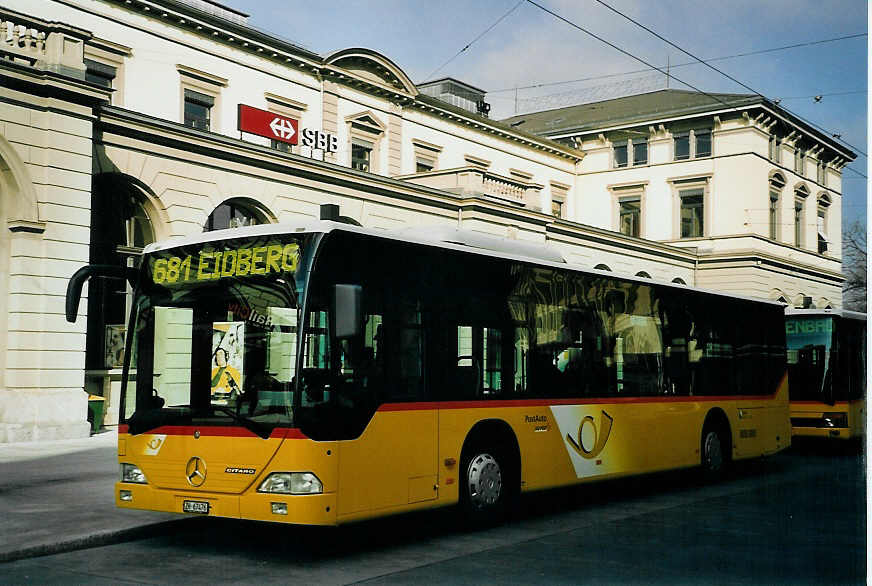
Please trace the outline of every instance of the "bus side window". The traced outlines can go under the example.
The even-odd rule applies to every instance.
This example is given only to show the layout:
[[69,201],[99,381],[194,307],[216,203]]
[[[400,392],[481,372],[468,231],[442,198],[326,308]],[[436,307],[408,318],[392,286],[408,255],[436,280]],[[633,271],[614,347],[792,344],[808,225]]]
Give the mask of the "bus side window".
[[419,401],[425,399],[424,369],[424,336],[423,313],[418,302],[399,303],[392,313],[386,312],[383,323],[376,330],[380,337],[378,348],[379,353],[386,353],[383,362],[385,364],[387,384],[383,388],[382,399],[386,402]]
[[[663,334],[665,347],[665,365],[666,375],[665,379],[666,393],[672,395],[686,396],[692,394],[692,378],[691,362],[698,363],[700,354],[696,347],[697,341],[691,338],[691,332],[695,329],[693,316],[683,297],[679,296],[670,300],[664,307],[664,327]],[[693,360],[691,360],[691,351],[693,351]]]
[[456,365],[460,386],[460,394],[467,398],[484,398],[500,393],[502,389],[503,339],[501,331],[495,328],[459,325],[457,329],[457,338]]

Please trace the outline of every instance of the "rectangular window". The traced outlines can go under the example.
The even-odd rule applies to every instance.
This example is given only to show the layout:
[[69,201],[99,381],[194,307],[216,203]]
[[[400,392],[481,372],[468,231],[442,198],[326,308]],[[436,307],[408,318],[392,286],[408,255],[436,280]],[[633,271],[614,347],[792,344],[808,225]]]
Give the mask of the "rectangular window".
[[774,135],[770,135],[769,140],[769,159],[777,162],[777,139]]
[[804,155],[802,151],[797,147],[795,151],[795,172],[801,175],[804,173]]
[[694,158],[709,157],[712,153],[711,131],[707,129],[694,130],[695,144],[695,151]]
[[637,197],[623,198],[619,201],[619,214],[620,232],[626,236],[640,237],[641,207],[641,199]]
[[214,104],[214,97],[203,93],[188,89],[184,89],[184,125],[189,127],[207,131],[211,129],[210,118],[211,109]]
[[282,152],[291,153],[292,151],[292,144],[282,141],[274,140],[274,138],[271,142],[271,148]]
[[822,185],[826,185],[826,167],[825,163],[819,159],[817,167],[817,182]]
[[552,200],[552,215],[556,218],[562,218],[563,202],[556,200]]
[[817,217],[818,247],[818,254],[826,254],[828,247],[828,239],[826,231],[826,212],[823,210],[819,210]]
[[680,192],[680,202],[681,206],[680,211],[681,238],[687,238],[702,237],[704,233],[704,227],[703,223],[704,213],[703,203],[704,197],[704,191],[701,187],[696,189],[685,190]]
[[422,157],[417,157],[416,162],[416,173],[421,173],[428,172],[433,170],[435,166],[435,162],[431,159],[426,158]]
[[114,80],[117,74],[117,68],[100,62],[85,58],[84,63],[86,67],[85,80],[105,88],[112,88]]
[[366,172],[369,172],[371,168],[371,157],[373,149],[373,144],[359,139],[352,139],[351,154],[351,165],[354,169]]
[[795,204],[794,215],[794,239],[796,247],[802,247],[803,222],[803,205],[800,201]]
[[680,133],[674,135],[674,156],[675,160],[686,160],[690,158],[690,137],[688,132]]
[[626,143],[618,145],[616,144],[614,147],[614,164],[615,168],[628,167],[628,148]]
[[778,210],[779,192],[771,189],[770,193],[769,216],[769,237],[775,241],[778,237]]
[[632,141],[633,151],[633,165],[645,165],[648,161],[648,145],[646,139],[636,139]]

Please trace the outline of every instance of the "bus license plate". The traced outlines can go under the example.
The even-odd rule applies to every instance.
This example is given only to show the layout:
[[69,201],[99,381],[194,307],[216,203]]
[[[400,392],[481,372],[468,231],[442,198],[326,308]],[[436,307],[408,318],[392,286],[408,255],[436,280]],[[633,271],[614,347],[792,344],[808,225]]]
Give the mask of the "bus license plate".
[[183,500],[183,512],[189,513],[204,514],[209,514],[209,502],[203,501]]

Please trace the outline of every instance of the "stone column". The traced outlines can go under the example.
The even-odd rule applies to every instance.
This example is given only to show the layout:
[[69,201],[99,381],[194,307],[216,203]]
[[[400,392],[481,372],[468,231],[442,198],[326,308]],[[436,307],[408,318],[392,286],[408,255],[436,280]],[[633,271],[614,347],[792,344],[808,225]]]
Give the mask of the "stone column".
[[[338,136],[338,118],[339,114],[338,110],[339,92],[338,84],[325,80],[323,82],[322,127],[325,132]],[[337,153],[325,153],[325,160],[333,163],[337,162]]]
[[69,277],[89,260],[93,117],[92,107],[4,88],[0,85],[0,171],[4,175],[0,192],[0,212],[3,216],[0,255],[5,282],[0,287],[3,310],[0,326],[5,352],[0,353],[0,443],[86,437],[90,431],[87,420],[87,396],[84,390],[86,303],[82,301],[78,323],[71,324],[65,321],[65,292]]
[[391,104],[388,117],[387,138],[387,145],[388,151],[387,158],[388,162],[387,175],[392,176],[398,175],[402,173],[402,107],[396,104]]

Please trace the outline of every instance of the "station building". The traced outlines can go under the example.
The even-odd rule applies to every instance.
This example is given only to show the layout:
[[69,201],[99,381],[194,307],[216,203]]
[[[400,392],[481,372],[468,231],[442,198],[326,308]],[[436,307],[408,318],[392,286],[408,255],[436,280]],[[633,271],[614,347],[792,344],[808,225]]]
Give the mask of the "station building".
[[318,218],[320,204],[338,204],[342,215],[377,230],[442,225],[555,246],[571,264],[818,307],[840,306],[840,170],[854,155],[762,99],[725,95],[728,107],[676,92],[611,101],[605,119],[579,110],[557,115],[552,111],[501,122],[489,118],[483,90],[449,78],[416,85],[391,59],[371,50],[353,47],[322,56],[248,26],[247,15],[207,0],[8,0],[0,10],[0,217],[0,386],[0,443],[87,436],[87,392],[107,398],[107,423],[117,422],[118,390],[130,291],[113,282],[90,282],[75,325],[64,320],[64,295],[69,277],[86,262],[135,265],[147,243],[220,228]]

